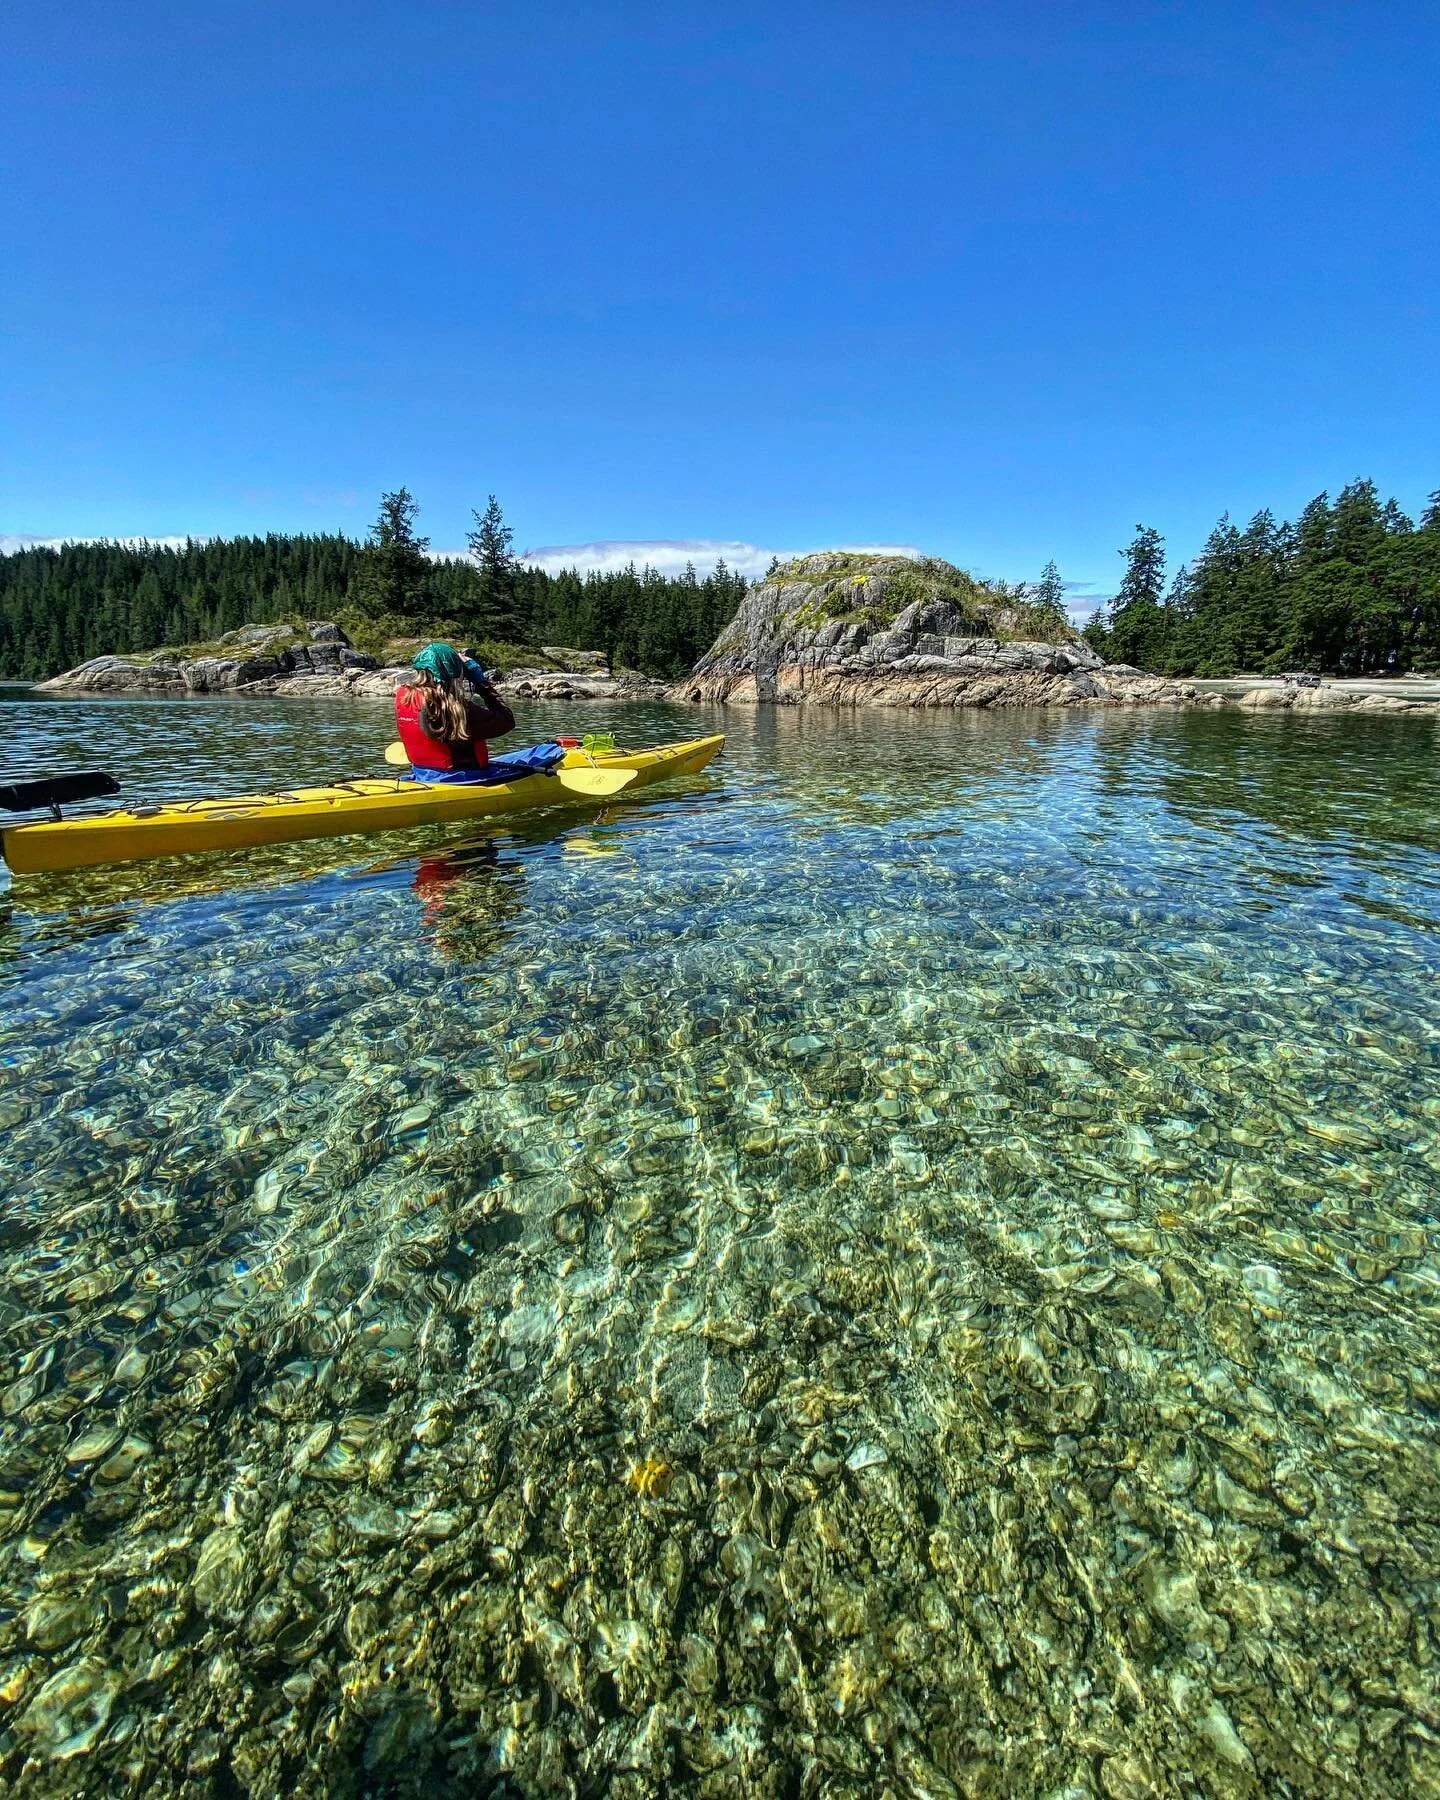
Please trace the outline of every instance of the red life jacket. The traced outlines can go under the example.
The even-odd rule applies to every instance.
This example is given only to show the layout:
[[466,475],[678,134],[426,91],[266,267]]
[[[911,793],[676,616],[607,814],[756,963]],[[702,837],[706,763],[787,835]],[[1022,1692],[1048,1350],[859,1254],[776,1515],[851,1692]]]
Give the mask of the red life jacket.
[[483,769],[489,765],[488,748],[484,738],[473,738],[457,743],[430,737],[421,721],[422,697],[417,690],[402,686],[396,690],[396,719],[400,738],[412,767],[441,770],[460,770]]

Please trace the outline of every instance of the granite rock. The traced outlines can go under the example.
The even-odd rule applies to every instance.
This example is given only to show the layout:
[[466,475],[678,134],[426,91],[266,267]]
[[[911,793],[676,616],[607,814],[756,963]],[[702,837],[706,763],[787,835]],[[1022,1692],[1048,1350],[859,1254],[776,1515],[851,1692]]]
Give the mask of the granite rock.
[[193,694],[209,694],[233,691],[237,688],[282,672],[290,660],[287,652],[279,655],[264,654],[246,657],[202,657],[180,664],[186,691]]
[[1245,709],[1311,712],[1350,711],[1390,713],[1420,711],[1435,712],[1434,703],[1428,700],[1381,693],[1362,694],[1333,687],[1304,687],[1288,684],[1281,687],[1259,687],[1248,690],[1239,698],[1238,704]]
[[[826,551],[794,561],[747,595],[737,614],[689,678],[671,688],[673,698],[726,704],[803,703],[924,707],[1185,704],[1201,700],[1194,687],[1124,666],[1107,665],[1082,639],[1010,590],[994,589],[941,562]],[[1055,629],[1053,639],[1013,635],[1012,628],[1040,621]]]
[[670,691],[667,685],[631,671],[608,675],[603,669],[594,673],[547,672],[520,670],[499,684],[501,692],[511,698],[538,700],[614,700],[666,698]]
[[373,658],[362,658],[365,667],[347,665],[284,673],[257,681],[240,690],[247,695],[269,694],[312,699],[353,699],[390,698],[397,687],[410,678],[414,671],[407,665],[378,667]]
[[[38,685],[43,689],[60,692],[171,695],[208,695],[239,692],[304,692],[315,698],[350,692],[356,680],[379,669],[375,659],[341,643],[328,640],[279,647],[273,639],[240,639],[232,632],[221,642],[235,642],[237,654],[200,656],[181,660],[163,655],[155,658],[108,656],[96,658]],[[393,680],[382,691],[393,692]],[[241,628],[258,632],[265,628]]]
[[71,670],[38,684],[40,690],[122,694],[133,693],[182,695],[187,691],[182,665],[175,661],[160,659],[148,661],[111,655],[91,659]]
[[562,671],[590,674],[604,674],[608,672],[608,660],[605,652],[597,650],[579,650],[562,646],[543,645],[542,654]]

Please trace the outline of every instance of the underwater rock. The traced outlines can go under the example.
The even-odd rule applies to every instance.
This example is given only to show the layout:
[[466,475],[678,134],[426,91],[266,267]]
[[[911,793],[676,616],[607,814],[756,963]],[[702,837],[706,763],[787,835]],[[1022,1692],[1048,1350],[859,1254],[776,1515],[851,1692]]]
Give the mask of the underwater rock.
[[192,1579],[192,1589],[196,1603],[204,1612],[226,1617],[236,1614],[249,1579],[247,1551],[244,1537],[236,1527],[221,1526],[212,1531],[203,1541]]
[[845,1457],[845,1466],[853,1472],[857,1472],[886,1464],[889,1459],[887,1452],[878,1445],[866,1441],[856,1445]]
[[[1131,729],[1103,714],[1039,724],[952,718],[942,747],[896,720],[857,756],[851,724],[771,717],[764,734],[802,729],[782,783],[738,741],[723,807],[706,796],[436,846],[371,859],[349,845],[139,876],[14,906],[0,980],[5,1152],[25,1200],[0,1222],[0,1788],[29,1795],[564,1793],[1110,1794],[1423,1793],[1437,1784],[1433,1586],[1440,1272],[1433,1219],[1440,1141],[1428,848],[1339,818],[1307,838],[1304,807],[1330,802],[1286,760],[1276,816],[1242,818],[1207,718]],[[1413,839],[1425,837],[1379,760],[1360,766]],[[947,644],[953,619],[907,626]]]
[[59,1670],[40,1687],[19,1722],[18,1729],[28,1737],[34,1755],[56,1760],[65,1760],[91,1752],[107,1727],[115,1701],[124,1686],[121,1676],[96,1659],[86,1658]]

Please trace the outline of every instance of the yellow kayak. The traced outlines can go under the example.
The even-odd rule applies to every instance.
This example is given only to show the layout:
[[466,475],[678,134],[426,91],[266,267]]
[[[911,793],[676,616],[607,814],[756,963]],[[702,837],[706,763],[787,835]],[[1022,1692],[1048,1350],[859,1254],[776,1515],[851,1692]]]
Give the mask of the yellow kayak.
[[[536,774],[492,785],[417,782],[411,779],[361,779],[334,786],[300,788],[277,794],[192,801],[0,828],[0,850],[13,873],[36,873],[317,838],[403,829],[437,822],[478,818],[550,806],[577,804],[577,797],[550,774]],[[703,770],[722,747],[723,734],[640,750],[591,753],[568,749],[561,767],[635,772],[625,791]]]

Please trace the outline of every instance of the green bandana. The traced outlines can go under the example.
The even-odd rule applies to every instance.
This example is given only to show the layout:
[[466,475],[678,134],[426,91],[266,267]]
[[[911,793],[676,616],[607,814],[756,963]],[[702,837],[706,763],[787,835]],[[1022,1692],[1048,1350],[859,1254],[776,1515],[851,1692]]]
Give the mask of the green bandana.
[[466,673],[464,661],[456,650],[447,643],[431,643],[418,652],[413,659],[412,666],[418,670],[426,671],[442,682],[447,683],[463,679]]

